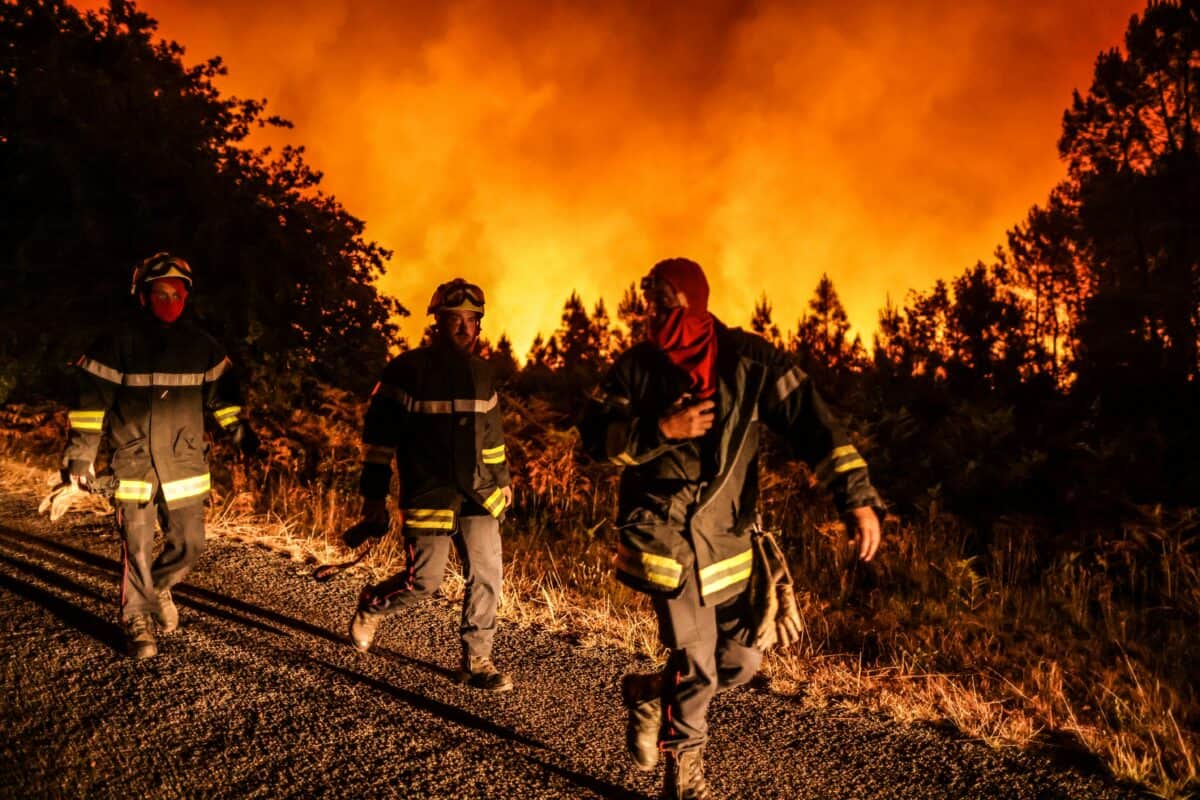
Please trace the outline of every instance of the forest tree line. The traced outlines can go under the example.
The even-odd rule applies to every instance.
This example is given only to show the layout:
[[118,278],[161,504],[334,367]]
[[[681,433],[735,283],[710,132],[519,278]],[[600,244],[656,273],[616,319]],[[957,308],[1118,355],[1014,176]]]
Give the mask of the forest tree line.
[[[1006,513],[1036,512],[1069,527],[1122,516],[1130,504],[1200,504],[1200,213],[1200,2],[1152,2],[1130,21],[1123,46],[1099,54],[1089,89],[1075,94],[1064,114],[1059,149],[1067,177],[1010,230],[991,258],[883,308],[871,344],[853,337],[832,276],[823,276],[799,319],[780,321],[765,295],[750,312],[751,328],[787,350],[849,420],[869,456],[877,482],[899,510],[912,514],[937,504],[985,524]],[[362,392],[401,341],[394,320],[406,310],[374,288],[391,254],[363,236],[363,223],[320,189],[321,175],[306,162],[302,148],[252,149],[246,139],[257,126],[288,126],[257,101],[222,97],[212,83],[225,70],[218,57],[186,68],[179,44],[156,41],[155,22],[128,2],[86,14],[59,0],[18,0],[0,11],[0,163],[6,186],[0,210],[0,313],[0,403],[63,395],[68,379],[64,366],[104,321],[128,309],[128,268],[149,252],[168,248],[203,266],[195,312],[260,379],[292,397],[305,397],[311,380]],[[558,330],[539,336],[521,368],[505,337],[485,350],[516,394],[548,397],[565,426],[613,357],[644,331],[645,310],[631,285],[614,311],[571,295]]]

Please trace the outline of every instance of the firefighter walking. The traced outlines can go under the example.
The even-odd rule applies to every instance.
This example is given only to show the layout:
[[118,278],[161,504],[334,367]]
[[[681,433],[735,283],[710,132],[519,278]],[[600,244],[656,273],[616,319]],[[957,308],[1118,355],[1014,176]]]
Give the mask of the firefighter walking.
[[625,676],[621,689],[628,711],[627,746],[638,768],[654,770],[661,750],[667,757],[664,798],[711,798],[703,767],[703,752],[708,736],[706,713],[714,694],[746,683],[760,667],[762,653],[753,647],[753,616],[748,599],[753,557],[750,532],[756,520],[758,427],[763,424],[784,438],[830,490],[858,540],[858,557],[870,561],[879,545],[878,496],[871,485],[866,464],[804,374],[785,355],[760,337],[725,327],[707,311],[709,289],[703,271],[696,262],[676,258],[657,263],[641,284],[650,314],[650,339],[620,355],[579,425],[585,449],[594,456],[624,466],[619,493],[617,578],[651,597],[662,643],[671,652],[662,674]]
[[[185,260],[160,252],[135,267],[130,290],[141,309],[91,345],[75,364],[79,380],[78,404],[69,412],[70,434],[64,458],[69,490],[91,489],[96,481],[95,460],[103,436],[107,435],[111,450],[110,466],[117,481],[114,496],[122,538],[120,614],[131,655],[143,659],[157,654],[156,631],[169,634],[179,626],[179,614],[170,590],[193,567],[204,546],[204,502],[210,491],[204,423],[231,434],[246,452],[255,449],[256,438],[245,421],[238,387],[224,348],[188,319],[181,319],[193,283],[192,270]],[[166,541],[157,558],[153,557],[156,524],[161,526]]]
[[369,651],[381,621],[430,596],[442,583],[451,545],[458,551],[466,580],[460,630],[462,653],[459,681],[474,688],[496,692],[512,689],[512,679],[497,669],[491,658],[502,579],[501,520],[512,498],[497,394],[490,365],[474,353],[484,311],[483,289],[460,278],[437,287],[427,310],[436,320],[432,344],[399,355],[385,369],[372,394],[364,426],[364,461],[359,488],[363,497],[363,521],[349,532],[346,544],[356,548],[366,536],[384,534],[390,525],[386,499],[396,461],[400,488],[397,521],[404,535],[406,569],[378,585],[365,587],[350,624],[350,637],[357,650]]

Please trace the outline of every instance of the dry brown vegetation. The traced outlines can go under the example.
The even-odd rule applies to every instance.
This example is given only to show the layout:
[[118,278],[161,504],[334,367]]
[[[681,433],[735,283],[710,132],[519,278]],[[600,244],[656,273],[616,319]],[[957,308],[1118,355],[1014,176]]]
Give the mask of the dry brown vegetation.
[[[985,555],[965,558],[963,526],[934,506],[921,519],[887,520],[885,547],[874,565],[856,564],[828,502],[813,490],[804,468],[782,465],[763,470],[767,520],[786,532],[806,633],[797,645],[769,656],[764,670],[773,687],[807,706],[876,710],[903,721],[940,721],[998,748],[1043,745],[1078,748],[1096,755],[1114,774],[1168,798],[1186,797],[1200,785],[1200,700],[1197,696],[1197,624],[1200,619],[1200,561],[1197,512],[1144,509],[1138,519],[1071,544],[1030,520],[1010,519],[995,527]],[[617,476],[613,468],[579,461],[574,433],[540,401],[508,398],[506,429],[518,503],[504,529],[507,567],[502,615],[513,624],[542,626],[586,644],[615,645],[656,660],[662,656],[647,602],[611,579],[612,517]],[[212,532],[274,547],[311,562],[345,559],[338,534],[355,518],[360,406],[345,393],[318,387],[320,413],[278,412],[255,420],[266,435],[264,458],[248,465],[216,447]],[[49,406],[7,408],[0,419],[1,485],[7,491],[41,486],[65,438],[65,411]],[[362,572],[377,580],[401,566],[397,537],[390,535],[363,565]],[[442,589],[452,599],[462,592],[461,577],[453,574]]]

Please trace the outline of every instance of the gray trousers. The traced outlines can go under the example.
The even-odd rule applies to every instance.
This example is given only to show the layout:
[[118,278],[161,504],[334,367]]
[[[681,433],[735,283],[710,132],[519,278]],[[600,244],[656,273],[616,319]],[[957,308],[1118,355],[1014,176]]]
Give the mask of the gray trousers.
[[487,657],[491,655],[502,582],[502,549],[499,522],[491,516],[464,516],[459,518],[459,529],[452,535],[405,536],[406,568],[377,586],[364,588],[360,607],[383,616],[395,614],[433,594],[443,581],[451,544],[455,547],[462,562],[465,580],[465,593],[460,628],[464,654],[468,656]]
[[[181,509],[167,510],[160,497],[158,502],[141,505],[121,503],[119,509],[123,539],[123,572],[120,605],[120,615],[123,621],[140,614],[156,613],[159,609],[158,592],[179,582],[191,569],[204,548],[204,506],[200,502]],[[157,520],[161,523],[165,538],[164,548],[156,558],[152,558]]]
[[662,679],[663,722],[659,738],[661,750],[679,752],[703,747],[707,740],[707,711],[714,694],[745,684],[754,676],[761,665],[762,652],[749,645],[752,635],[747,591],[717,606],[700,605],[694,576],[689,576],[681,593],[675,598],[655,598],[653,604],[658,621],[660,641],[670,652]]

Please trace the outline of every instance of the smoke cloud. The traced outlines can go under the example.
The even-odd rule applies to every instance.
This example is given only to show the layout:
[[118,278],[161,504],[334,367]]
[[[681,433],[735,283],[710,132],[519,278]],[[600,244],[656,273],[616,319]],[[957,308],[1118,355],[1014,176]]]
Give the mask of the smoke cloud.
[[711,308],[729,323],[745,326],[757,296],[768,294],[780,329],[793,329],[823,271],[832,277],[856,328],[869,339],[882,304],[989,257],[1004,233],[1065,174],[1055,154],[1060,122],[1073,88],[1087,88],[1096,54],[1117,44],[1140,1],[1074,0],[1050,4],[911,2],[687,2],[421,2],[265,0],[256,3],[147,0],[140,7],[161,21],[160,33],[187,46],[188,64],[219,53],[231,70],[219,86],[235,96],[269,98],[269,110],[295,121],[296,129],[263,135],[307,146],[311,162],[326,174],[324,187],[368,223],[367,234],[396,253],[380,286],[415,312],[403,327],[410,340],[420,336],[428,296],[441,280],[460,275],[481,283],[489,295],[487,334],[507,332],[522,355],[536,332],[556,328],[563,300],[575,289],[590,303],[603,296],[612,314],[622,291],[662,257],[687,256],[704,264],[713,287]]

